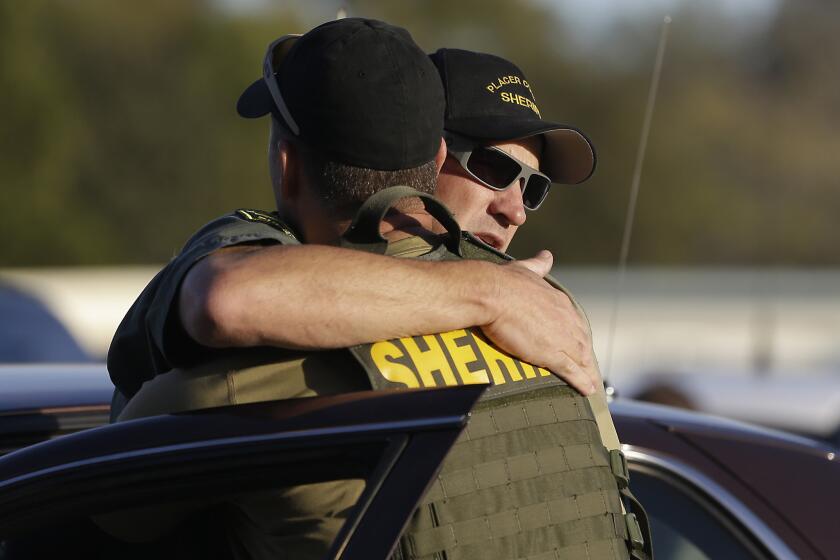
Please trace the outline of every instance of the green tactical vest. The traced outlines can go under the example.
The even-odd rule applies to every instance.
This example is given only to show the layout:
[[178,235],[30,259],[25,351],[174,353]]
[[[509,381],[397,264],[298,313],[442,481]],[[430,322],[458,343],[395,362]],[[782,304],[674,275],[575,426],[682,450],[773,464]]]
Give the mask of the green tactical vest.
[[[647,520],[643,510],[627,488],[628,470],[621,451],[605,449],[589,401],[552,373],[505,354],[488,342],[477,328],[363,344],[350,348],[374,389],[415,388],[490,382],[466,429],[445,460],[437,478],[405,531],[394,557],[399,559],[488,560],[587,558],[598,559],[652,558]],[[443,246],[419,258],[433,260],[478,259],[499,262],[511,260],[461,230],[447,209],[434,198],[406,187],[393,187],[375,194],[362,206],[342,240],[343,246],[385,254],[389,243],[379,235],[379,225],[389,208],[401,198],[417,197],[449,233]],[[621,497],[628,501],[633,513],[623,513]]]

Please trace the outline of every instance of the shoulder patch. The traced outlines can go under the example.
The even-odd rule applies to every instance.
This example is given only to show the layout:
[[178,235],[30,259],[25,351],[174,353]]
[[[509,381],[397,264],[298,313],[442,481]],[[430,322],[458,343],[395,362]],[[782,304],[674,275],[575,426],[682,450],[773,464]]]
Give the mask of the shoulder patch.
[[264,223],[278,230],[291,237],[296,239],[297,237],[291,229],[275,215],[273,213],[252,209],[239,209],[234,213],[240,218],[251,222]]

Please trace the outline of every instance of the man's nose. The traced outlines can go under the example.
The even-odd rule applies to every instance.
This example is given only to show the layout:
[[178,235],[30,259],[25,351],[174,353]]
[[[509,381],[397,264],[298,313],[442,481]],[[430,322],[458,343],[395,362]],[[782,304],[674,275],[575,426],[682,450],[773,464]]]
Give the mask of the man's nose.
[[508,225],[521,226],[526,220],[526,215],[522,195],[522,190],[524,179],[519,179],[518,184],[513,184],[503,191],[496,191],[494,198],[490,206],[491,213],[498,219],[504,222],[503,225]]

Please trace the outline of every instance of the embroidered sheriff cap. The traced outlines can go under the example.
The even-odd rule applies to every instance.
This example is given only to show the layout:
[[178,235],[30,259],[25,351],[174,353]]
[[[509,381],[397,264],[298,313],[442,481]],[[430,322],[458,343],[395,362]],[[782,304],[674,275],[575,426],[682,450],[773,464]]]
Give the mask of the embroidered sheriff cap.
[[572,126],[544,120],[530,84],[517,66],[498,56],[457,49],[441,49],[430,55],[440,74],[445,90],[446,106],[444,127],[446,131],[482,143],[502,142],[541,135],[545,142],[540,164],[542,170],[554,183],[573,184],[581,183],[590,177],[595,170],[596,158],[594,146],[584,133]]

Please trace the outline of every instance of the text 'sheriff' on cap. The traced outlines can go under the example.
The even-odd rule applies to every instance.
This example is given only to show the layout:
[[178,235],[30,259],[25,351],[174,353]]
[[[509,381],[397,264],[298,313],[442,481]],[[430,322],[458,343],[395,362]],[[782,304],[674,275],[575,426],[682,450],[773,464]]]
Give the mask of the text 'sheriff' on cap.
[[596,156],[594,147],[586,135],[573,126],[543,120],[531,86],[520,69],[512,63],[498,56],[457,49],[441,49],[430,55],[441,76],[446,94],[445,130],[481,142],[500,142],[542,135],[545,140],[540,169],[555,183],[578,184],[589,178],[595,170]]
[[[346,18],[325,23],[298,37],[292,37],[274,52],[274,74],[281,96],[300,132],[295,135],[305,144],[340,162],[360,167],[384,170],[408,169],[433,160],[439,148],[443,131],[444,95],[439,75],[431,61],[406,30],[380,21],[361,18]],[[282,124],[286,122],[273,99],[266,81],[261,78],[246,89],[237,103],[237,110],[243,117],[254,118],[273,113]]]

